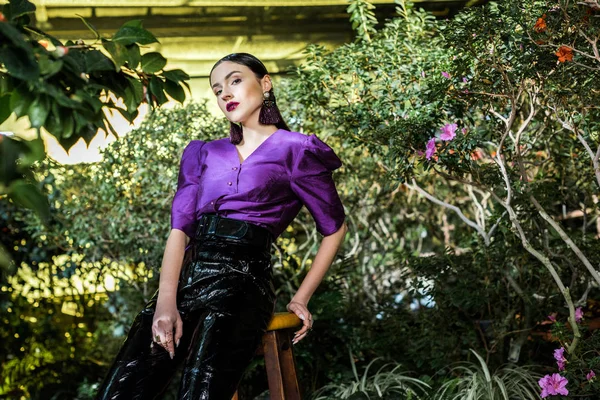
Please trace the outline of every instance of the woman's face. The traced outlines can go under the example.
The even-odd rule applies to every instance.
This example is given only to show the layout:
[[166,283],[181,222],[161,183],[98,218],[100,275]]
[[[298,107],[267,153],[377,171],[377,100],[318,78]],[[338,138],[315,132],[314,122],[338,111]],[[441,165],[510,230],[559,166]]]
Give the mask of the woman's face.
[[258,121],[258,117],[263,101],[263,92],[267,91],[271,89],[271,81],[268,75],[259,80],[249,67],[229,61],[225,61],[218,65],[212,72],[210,78],[210,82],[213,92],[217,98],[219,107],[227,118],[232,122],[245,124],[246,122],[255,119]]

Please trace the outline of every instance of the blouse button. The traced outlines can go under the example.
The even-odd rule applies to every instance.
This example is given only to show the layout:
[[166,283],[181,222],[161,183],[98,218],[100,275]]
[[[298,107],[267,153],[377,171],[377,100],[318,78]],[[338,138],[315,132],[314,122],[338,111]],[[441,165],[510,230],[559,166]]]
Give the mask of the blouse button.
[[229,183],[228,181],[228,185],[231,186],[232,184],[231,180]]
[[211,201],[210,204],[213,205],[214,205],[214,201]]
[[234,167],[231,169],[236,170],[237,170],[237,167]]

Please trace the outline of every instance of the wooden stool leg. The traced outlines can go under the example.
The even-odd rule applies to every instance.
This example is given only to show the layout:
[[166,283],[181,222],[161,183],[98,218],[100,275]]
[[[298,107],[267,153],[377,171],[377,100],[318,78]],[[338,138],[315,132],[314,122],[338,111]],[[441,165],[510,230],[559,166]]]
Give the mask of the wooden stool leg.
[[283,381],[282,373],[279,361],[279,347],[277,341],[276,331],[267,331],[263,337],[264,339],[263,343],[265,364],[267,373],[269,390],[270,396],[270,400],[286,400],[284,396]]
[[284,391],[286,400],[301,400],[300,392],[296,374],[293,352],[293,345],[291,339],[291,334],[290,330],[281,330],[277,332],[277,339],[279,351],[279,361],[282,373]]

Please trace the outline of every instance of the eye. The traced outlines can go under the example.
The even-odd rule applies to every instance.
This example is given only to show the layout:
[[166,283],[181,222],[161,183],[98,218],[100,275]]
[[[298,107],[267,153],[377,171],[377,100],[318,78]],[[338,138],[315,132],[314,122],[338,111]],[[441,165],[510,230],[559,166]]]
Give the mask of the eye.
[[215,96],[218,96],[220,94],[221,90],[219,90],[213,94],[217,95]]
[[235,82],[240,81],[241,83],[241,79],[240,78],[236,78],[232,83],[237,83]]

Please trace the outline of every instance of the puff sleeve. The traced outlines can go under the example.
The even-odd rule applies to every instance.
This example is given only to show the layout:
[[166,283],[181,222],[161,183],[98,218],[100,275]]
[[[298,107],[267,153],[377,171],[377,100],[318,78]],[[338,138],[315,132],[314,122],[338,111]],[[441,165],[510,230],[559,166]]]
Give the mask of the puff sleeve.
[[198,195],[201,167],[202,169],[200,151],[206,142],[199,140],[192,140],[185,148],[182,154],[177,184],[177,190],[173,198],[171,209],[171,228],[182,230],[190,238],[194,237],[197,223],[196,218],[196,203]]
[[291,175],[291,189],[306,207],[314,218],[318,232],[325,236],[337,232],[345,220],[346,215],[332,177],[332,172],[343,164],[332,149],[315,135],[308,135],[297,155]]

